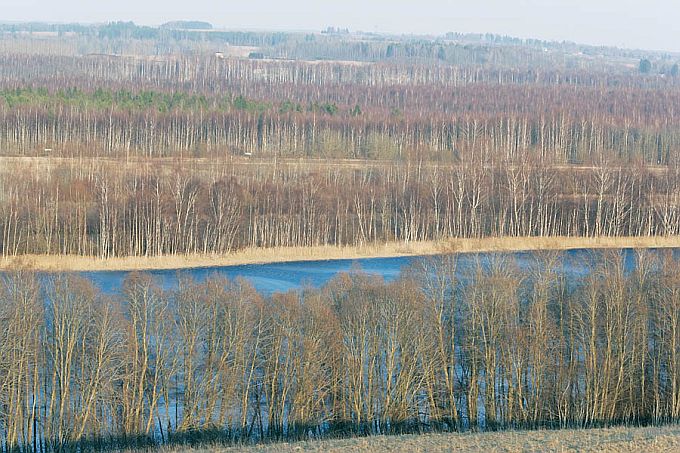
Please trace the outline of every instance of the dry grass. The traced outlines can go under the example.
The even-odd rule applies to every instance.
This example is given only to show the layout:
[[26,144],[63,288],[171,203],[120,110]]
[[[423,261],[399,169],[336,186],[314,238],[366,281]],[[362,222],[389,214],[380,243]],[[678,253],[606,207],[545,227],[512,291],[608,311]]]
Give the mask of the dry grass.
[[257,453],[320,452],[350,452],[365,453],[402,452],[482,452],[486,453],[505,452],[647,452],[654,453],[680,451],[680,426],[654,428],[615,428],[605,429],[509,432],[462,434],[437,434],[394,436],[383,436],[338,440],[316,441],[222,448],[162,448],[162,452],[178,452],[178,451],[227,453],[236,452]]
[[459,239],[438,242],[396,243],[376,244],[357,247],[341,247],[331,246],[276,248],[253,248],[225,255],[176,255],[149,257],[126,257],[103,259],[93,257],[69,255],[27,255],[0,259],[0,269],[28,268],[45,271],[96,271],[170,269],[178,269],[281,262],[316,260],[349,259],[433,255],[443,253],[457,253],[547,250],[565,250],[581,248],[597,249],[612,248],[659,248],[680,247],[680,237],[627,237],[605,238],[527,237],[501,237],[503,238]]
[[[332,170],[363,170],[372,168],[381,169],[392,166],[409,166],[389,159],[325,158],[308,158],[253,156],[248,157],[235,155],[200,157],[182,155],[169,157],[121,156],[86,156],[68,157],[69,150],[56,148],[48,155],[2,155],[7,152],[0,149],[0,170],[31,172],[41,175],[58,168],[68,168],[75,172],[86,173],[91,169],[103,169],[116,172],[129,171],[141,172],[163,170],[176,173],[179,168],[192,174],[197,171],[210,173],[226,168],[231,168],[238,174],[253,168],[258,171],[280,169],[310,173]],[[550,167],[558,171],[590,172],[598,168],[590,165],[565,165],[557,164]],[[462,167],[455,163],[425,162],[418,166],[425,168],[458,169]],[[667,166],[650,166],[645,169],[656,174],[665,174],[668,170]],[[34,149],[34,153],[41,153],[41,149]]]

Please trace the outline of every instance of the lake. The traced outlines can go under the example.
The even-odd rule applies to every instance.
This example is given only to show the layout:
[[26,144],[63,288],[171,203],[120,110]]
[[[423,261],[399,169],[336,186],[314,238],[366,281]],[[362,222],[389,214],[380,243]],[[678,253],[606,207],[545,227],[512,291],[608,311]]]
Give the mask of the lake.
[[[339,273],[360,270],[365,273],[380,276],[388,281],[397,279],[403,269],[426,257],[399,257],[395,258],[376,258],[290,262],[172,270],[144,271],[153,276],[163,288],[169,289],[175,287],[181,275],[189,276],[200,282],[211,276],[217,275],[231,279],[241,277],[252,283],[257,290],[264,294],[269,294],[299,289],[306,286],[317,287],[322,286]],[[514,252],[512,253],[473,253],[460,255],[457,270],[461,273],[480,262],[486,264],[497,258],[514,258],[520,268],[528,267],[537,259],[537,252]],[[588,274],[588,263],[594,263],[603,252],[589,249],[580,249],[562,252],[562,270],[575,278]],[[129,271],[95,271],[78,273],[88,278],[105,293],[116,293]],[[635,252],[631,249],[621,249],[627,269],[633,269],[635,265]],[[674,256],[678,257],[680,249],[673,249]]]

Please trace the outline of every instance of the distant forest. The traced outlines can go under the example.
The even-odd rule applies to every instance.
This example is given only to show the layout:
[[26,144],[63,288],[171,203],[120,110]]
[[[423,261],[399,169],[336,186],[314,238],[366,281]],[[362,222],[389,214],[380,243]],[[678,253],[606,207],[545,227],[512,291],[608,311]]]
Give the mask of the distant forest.
[[183,23],[154,28],[124,22],[99,25],[6,24],[0,27],[0,149],[3,159],[0,204],[0,249],[5,257],[26,254],[74,254],[104,257],[199,253],[225,253],[248,247],[347,245],[494,236],[677,236],[680,207],[680,78],[677,73],[678,55],[521,40],[501,36],[450,34],[438,37],[384,36],[331,28],[314,34],[194,30],[208,25]]
[[[218,52],[229,46],[256,46],[265,57],[274,58],[313,60],[348,60],[369,62],[388,61],[402,61],[462,65],[502,65],[506,67],[525,67],[543,63],[555,66],[567,65],[576,68],[585,64],[602,64],[604,59],[615,59],[620,63],[628,59],[639,60],[651,57],[657,64],[656,71],[669,71],[678,56],[665,53],[592,46],[570,42],[560,42],[518,38],[494,34],[448,33],[438,36],[387,35],[367,32],[351,32],[347,29],[329,27],[319,33],[240,31],[216,30],[210,23],[197,21],[171,21],[158,27],[143,26],[121,21],[95,25],[77,24],[23,23],[0,23],[0,34],[13,45],[7,50],[42,54],[46,53],[80,55],[89,53],[163,55],[182,53]],[[46,37],[56,38],[47,43]]]

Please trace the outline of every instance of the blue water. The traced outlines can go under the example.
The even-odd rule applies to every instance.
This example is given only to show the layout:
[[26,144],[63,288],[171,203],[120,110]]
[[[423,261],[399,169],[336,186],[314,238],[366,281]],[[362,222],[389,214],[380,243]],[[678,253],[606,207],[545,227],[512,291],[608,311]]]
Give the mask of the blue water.
[[[190,269],[186,270],[160,270],[148,271],[162,288],[170,289],[176,286],[181,275],[188,276],[199,282],[211,276],[220,276],[234,279],[238,277],[246,279],[259,291],[265,294],[294,290],[306,287],[321,287],[339,273],[359,270],[368,274],[380,276],[389,281],[396,279],[404,269],[425,258],[419,257],[401,257],[397,258],[373,258],[350,260],[329,260],[246,265]],[[485,253],[460,255],[457,268],[458,272],[462,273],[481,262],[484,266],[497,259],[511,258],[521,268],[526,268],[536,261],[537,254],[530,252],[518,253]],[[577,279],[588,273],[588,266],[596,261],[601,252],[583,249],[562,253],[561,269],[573,278]],[[130,272],[118,271],[82,272],[80,274],[90,279],[94,284],[107,293],[115,293],[119,290],[123,281]],[[621,252],[627,269],[632,269],[635,265],[635,251],[624,248]],[[673,253],[676,258],[680,255],[680,249],[674,249]]]
[[[368,274],[381,276],[387,280],[397,279],[403,267],[410,265],[415,258],[379,258],[352,260],[330,260],[260,264],[173,270],[144,271],[153,277],[160,286],[167,289],[175,287],[181,276],[188,276],[199,282],[211,276],[219,276],[231,279],[243,278],[250,282],[257,290],[265,294],[294,290],[306,287],[321,287],[339,273],[359,270]],[[81,273],[106,293],[116,293],[129,272],[125,271],[95,271]]]

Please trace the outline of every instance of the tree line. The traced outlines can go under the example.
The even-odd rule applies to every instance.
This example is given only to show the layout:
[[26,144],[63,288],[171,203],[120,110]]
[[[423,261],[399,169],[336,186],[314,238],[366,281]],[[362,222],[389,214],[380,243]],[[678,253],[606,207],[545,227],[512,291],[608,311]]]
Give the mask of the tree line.
[[597,47],[566,42],[553,42],[504,36],[454,33],[438,36],[385,35],[373,33],[354,32],[329,27],[320,33],[214,30],[210,23],[195,21],[174,21],[155,27],[137,25],[132,22],[120,21],[93,25],[76,24],[24,23],[0,24],[0,48],[7,52],[58,55],[101,53],[147,56],[220,52],[231,46],[246,46],[256,48],[258,53],[271,58],[311,60],[346,60],[371,62],[390,61],[394,62],[415,61],[427,64],[453,64],[463,66],[495,66],[528,68],[571,67],[595,67],[604,65],[615,68],[624,67],[627,62],[642,58],[652,58],[656,61],[670,60],[672,56],[659,52],[649,52],[603,47]]
[[261,157],[367,158],[374,159],[446,161],[453,162],[474,158],[486,161],[511,158],[525,152],[567,163],[591,162],[603,153],[628,162],[637,160],[666,165],[676,158],[680,144],[678,117],[674,107],[680,102],[680,92],[657,90],[650,92],[622,90],[618,92],[593,88],[497,87],[476,85],[457,89],[437,90],[432,87],[380,89],[361,89],[345,85],[315,93],[310,88],[281,90],[275,98],[264,94],[272,88],[257,84],[250,88],[254,95],[188,95],[183,92],[115,90],[98,88],[92,91],[69,88],[53,90],[24,88],[0,90],[0,145],[3,154],[37,155],[47,148],[60,157],[101,156],[130,157],[187,156],[200,157],[250,154]]
[[[92,54],[88,55],[69,55],[12,51],[12,46],[0,39],[0,51],[5,44],[10,49],[0,52],[0,81],[3,87],[25,86],[63,88],[74,86],[91,89],[102,86],[188,90],[192,92],[218,91],[235,87],[246,87],[257,82],[286,87],[304,86],[331,87],[340,84],[353,84],[359,87],[386,88],[405,85],[440,85],[444,87],[459,87],[472,84],[513,85],[562,85],[612,88],[642,88],[677,87],[678,79],[670,77],[641,76],[637,70],[625,67],[611,69],[601,65],[593,68],[580,65],[565,68],[552,66],[523,68],[519,65],[434,65],[415,61],[381,62],[321,61],[315,62],[280,59],[248,59],[201,54],[197,55],[177,53],[170,55],[152,57]],[[277,90],[270,90],[269,95],[275,95]],[[248,95],[243,89],[241,94]]]
[[70,254],[102,257],[183,254],[221,254],[252,247],[359,246],[393,241],[410,242],[456,238],[554,236],[586,237],[617,236],[674,236],[680,234],[678,216],[680,185],[680,167],[612,166],[605,162],[589,167],[566,167],[538,161],[527,155],[524,160],[493,165],[476,162],[460,165],[435,165],[381,162],[356,166],[342,163],[229,160],[189,164],[183,162],[140,160],[121,167],[117,160],[59,164],[31,169],[21,162],[3,172],[0,202],[0,249],[4,257],[31,254]]
[[0,282],[0,383],[0,429],[3,450],[62,451],[72,449],[105,449],[164,443],[237,442],[446,430],[605,426],[615,424],[658,424],[677,421],[680,414],[680,264],[669,254],[636,252],[633,265],[619,252],[589,258],[584,265],[555,254],[543,254],[525,263],[509,256],[467,259],[449,255],[417,262],[397,280],[389,283],[357,271],[338,276],[322,288],[264,297],[245,282],[212,277],[201,284],[183,277],[176,289],[161,290],[148,275],[130,274],[116,295],[104,295],[86,279],[73,275],[37,276],[24,270],[3,275]]

